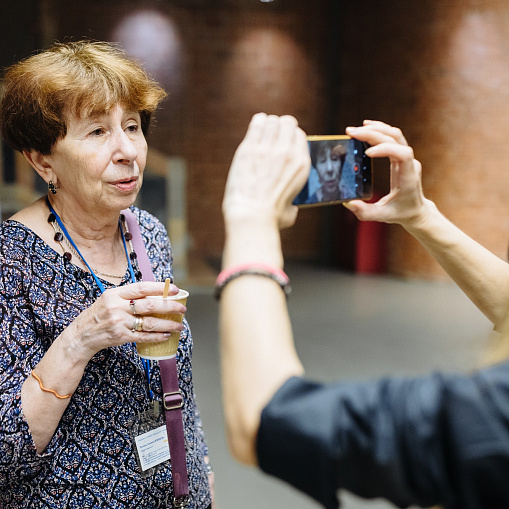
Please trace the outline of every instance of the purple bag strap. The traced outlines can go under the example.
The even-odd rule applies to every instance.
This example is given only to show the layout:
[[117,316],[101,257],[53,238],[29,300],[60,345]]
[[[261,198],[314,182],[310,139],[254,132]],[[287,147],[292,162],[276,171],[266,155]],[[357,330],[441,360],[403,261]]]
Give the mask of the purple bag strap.
[[[183,398],[179,388],[177,365],[175,357],[158,361],[160,369],[166,425],[171,458],[172,473],[174,488],[174,506],[180,508],[186,507],[189,502],[189,491],[186,458],[185,440],[182,415]],[[155,281],[146,249],[136,217],[129,208],[122,211],[125,217],[128,229],[131,234],[133,247],[137,255],[138,265],[142,274],[142,280]]]
[[142,279],[145,281],[155,281],[151,266],[138,222],[133,212],[129,209],[126,209],[121,211],[125,218],[128,229],[132,236],[132,244],[137,256],[138,265],[142,274]]
[[174,489],[175,496],[174,503],[175,507],[187,507],[189,491],[186,458],[185,441],[182,414],[183,398],[179,388],[177,367],[176,362],[176,356],[169,359],[159,360],[160,369],[163,392],[163,404],[165,411],[166,423],[171,459]]

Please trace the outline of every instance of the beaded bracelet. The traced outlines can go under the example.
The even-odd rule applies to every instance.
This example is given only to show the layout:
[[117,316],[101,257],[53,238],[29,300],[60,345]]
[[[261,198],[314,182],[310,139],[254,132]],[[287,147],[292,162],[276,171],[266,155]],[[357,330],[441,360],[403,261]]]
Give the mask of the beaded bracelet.
[[52,394],[59,399],[67,399],[71,398],[72,394],[62,395],[58,394],[57,392],[51,389],[48,389],[44,387],[40,378],[36,375],[34,371],[32,371],[31,374],[38,382],[41,390]]
[[215,287],[215,293],[214,293],[216,300],[219,300],[223,290],[228,283],[237,278],[244,275],[253,275],[267,277],[278,283],[287,297],[291,291],[290,280],[283,270],[263,264],[245,264],[223,270],[217,277]]

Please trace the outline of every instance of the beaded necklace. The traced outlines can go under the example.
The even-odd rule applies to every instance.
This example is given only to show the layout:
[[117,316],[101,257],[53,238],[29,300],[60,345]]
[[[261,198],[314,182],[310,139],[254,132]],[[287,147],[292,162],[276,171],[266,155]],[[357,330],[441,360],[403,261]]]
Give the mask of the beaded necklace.
[[[65,255],[66,251],[64,245],[63,247],[62,240],[66,244],[72,254],[79,258],[83,260],[80,254],[69,242],[63,233],[55,219],[51,224],[55,232],[54,240],[59,243]],[[112,278],[119,279],[123,279],[128,268],[128,263],[126,258],[126,266],[123,275],[114,275],[102,272],[92,267],[93,272],[99,275]]]
[[[102,294],[106,289],[96,274],[107,275],[91,268],[79,250],[67,231],[60,218],[53,208],[47,197],[46,200],[50,213],[48,217],[48,221],[52,226],[55,231],[54,240],[59,243],[63,251],[63,256],[69,263],[72,259],[72,252],[81,259],[94,279]],[[132,235],[129,231],[125,220],[125,216],[122,213],[119,218],[119,228],[121,235],[127,262],[127,268],[130,274],[132,283],[134,283],[141,278],[141,273],[137,265],[137,257],[132,244]],[[124,279],[124,276],[118,276],[108,275],[112,277]],[[64,248],[64,242],[69,246],[69,251]],[[129,245],[129,253],[126,245]],[[134,270],[133,266],[134,262],[136,266]]]

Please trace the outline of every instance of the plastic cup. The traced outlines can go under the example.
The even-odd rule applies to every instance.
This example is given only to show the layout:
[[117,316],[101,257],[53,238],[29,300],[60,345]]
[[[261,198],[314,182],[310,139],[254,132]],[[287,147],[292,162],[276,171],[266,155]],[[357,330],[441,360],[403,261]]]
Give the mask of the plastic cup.
[[[153,360],[159,360],[171,358],[176,355],[180,337],[180,331],[171,332],[170,338],[163,342],[151,343],[136,343],[138,354],[143,358]],[[186,290],[180,289],[178,294],[174,295],[170,295],[166,298],[162,296],[149,296],[145,298],[149,299],[168,300],[177,301],[185,306],[186,305],[189,294]],[[179,313],[169,313],[165,314],[154,314],[150,316],[166,319],[182,323],[184,315]]]

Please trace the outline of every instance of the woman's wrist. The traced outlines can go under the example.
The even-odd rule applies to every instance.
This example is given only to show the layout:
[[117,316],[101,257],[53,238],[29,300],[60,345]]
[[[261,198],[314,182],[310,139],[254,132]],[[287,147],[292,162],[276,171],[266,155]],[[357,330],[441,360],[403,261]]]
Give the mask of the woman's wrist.
[[427,251],[449,272],[450,270],[443,265],[445,260],[451,257],[450,253],[454,252],[468,237],[441,213],[433,202],[426,200],[426,213],[423,214],[418,221],[414,221],[412,225],[403,226],[407,231],[424,246]]
[[60,349],[60,356],[64,365],[69,366],[70,369],[83,371],[94,354],[94,353],[85,348],[79,337],[80,336],[79,332],[74,330],[75,328],[73,324],[71,324],[57,337],[53,344],[54,347]]
[[252,224],[239,223],[227,225],[226,232],[225,248],[223,255],[223,269],[235,265],[250,263],[261,263],[273,266],[279,268],[283,268],[283,257],[281,247],[281,240],[279,230],[275,224],[266,223]]
[[419,212],[407,220],[400,224],[412,235],[417,236],[422,232],[423,233],[430,229],[434,229],[434,223],[439,216],[442,216],[435,204],[435,203],[428,199],[424,199],[422,206]]
[[274,230],[279,231],[278,225],[279,221],[278,217],[273,213],[266,211],[268,210],[259,209],[259,210],[224,212],[224,218],[225,228],[227,233],[233,233],[245,230],[249,231],[254,230],[259,230],[263,231],[268,230]]
[[60,335],[53,343],[38,364],[34,366],[27,381],[31,384],[32,392],[48,395],[51,401],[55,403],[54,398],[58,400],[65,400],[70,398],[76,389],[83,375],[86,363],[73,361],[66,348],[62,343]]

